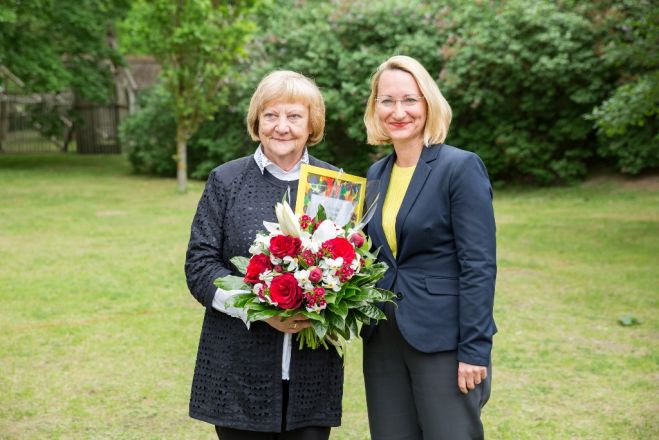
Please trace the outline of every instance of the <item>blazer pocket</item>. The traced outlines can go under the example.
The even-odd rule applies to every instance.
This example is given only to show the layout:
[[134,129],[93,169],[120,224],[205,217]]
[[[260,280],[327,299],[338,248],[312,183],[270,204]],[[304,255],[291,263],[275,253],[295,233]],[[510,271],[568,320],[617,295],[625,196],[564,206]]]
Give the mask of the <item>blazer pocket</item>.
[[425,280],[427,289],[429,293],[437,295],[458,295],[459,286],[457,278],[439,277],[427,277]]

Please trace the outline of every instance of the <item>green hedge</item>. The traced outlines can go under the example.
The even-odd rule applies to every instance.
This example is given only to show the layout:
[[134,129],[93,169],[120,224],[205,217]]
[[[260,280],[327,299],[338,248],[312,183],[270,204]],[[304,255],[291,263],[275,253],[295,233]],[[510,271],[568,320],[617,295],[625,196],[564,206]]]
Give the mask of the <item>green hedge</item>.
[[[634,14],[605,2],[579,7],[579,3],[523,0],[466,2],[454,0],[431,6],[425,1],[361,0],[314,1],[288,0],[261,11],[257,36],[244,63],[236,68],[236,78],[229,85],[232,104],[219,110],[214,120],[207,122],[189,143],[191,176],[203,179],[215,165],[250,152],[257,146],[247,137],[244,120],[249,99],[261,76],[274,69],[292,69],[314,78],[326,98],[327,118],[325,141],[312,148],[312,154],[360,175],[376,159],[391,148],[366,146],[362,117],[369,90],[370,76],[379,64],[393,54],[405,54],[417,58],[435,78],[455,112],[447,143],[477,152],[485,160],[493,180],[550,183],[573,180],[584,176],[590,163],[603,157],[628,173],[654,166],[651,158],[659,149],[655,144],[644,142],[644,154],[631,153],[637,165],[627,166],[610,150],[616,146],[596,131],[593,110],[611,96],[623,73],[606,60],[605,44],[612,36],[610,21]],[[132,146],[132,157],[147,156],[151,160],[171,160],[171,153],[156,154],[157,146],[144,140],[168,134],[158,123],[144,120],[137,130],[124,130],[126,142]],[[150,100],[143,112],[163,117],[167,113],[164,100]],[[170,150],[172,141],[163,137],[160,150]],[[653,128],[648,122],[642,129],[628,128],[636,134]],[[135,167],[144,170],[144,158]],[[128,119],[133,119],[146,118],[139,113]],[[173,164],[154,168],[174,169]],[[643,143],[648,135],[640,135]]]

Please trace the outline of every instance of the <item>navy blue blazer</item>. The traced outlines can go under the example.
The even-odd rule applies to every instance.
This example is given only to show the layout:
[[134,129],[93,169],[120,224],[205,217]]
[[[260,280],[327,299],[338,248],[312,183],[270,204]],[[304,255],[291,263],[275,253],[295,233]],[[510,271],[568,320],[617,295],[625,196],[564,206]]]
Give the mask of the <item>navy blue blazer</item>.
[[[396,218],[397,258],[393,256],[382,228],[382,208],[395,158],[395,152],[373,164],[368,171],[369,190],[379,193],[376,211],[367,228],[375,248],[380,248],[379,258],[388,264],[389,268],[377,286],[398,293],[396,316],[399,330],[408,343],[418,350],[426,353],[457,350],[459,361],[482,366],[489,366],[493,335],[497,332],[493,316],[493,306],[496,272],[496,239],[491,187],[485,166],[477,155],[445,144],[424,147]],[[361,335],[366,343],[375,328],[371,325],[363,327]]]

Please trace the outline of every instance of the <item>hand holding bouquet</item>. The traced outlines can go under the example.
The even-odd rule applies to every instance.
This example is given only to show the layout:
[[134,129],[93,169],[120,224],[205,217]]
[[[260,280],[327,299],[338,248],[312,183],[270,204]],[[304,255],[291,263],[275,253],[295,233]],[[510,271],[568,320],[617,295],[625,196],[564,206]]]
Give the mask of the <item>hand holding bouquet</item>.
[[376,262],[376,255],[370,252],[371,241],[360,231],[340,226],[327,218],[321,205],[313,218],[303,214],[299,219],[293,212],[286,201],[274,207],[278,223],[263,222],[267,232],[259,232],[250,249],[251,258],[235,257],[230,260],[245,277],[228,276],[216,279],[215,284],[219,287],[228,290],[240,289],[247,292],[233,296],[230,300],[232,306],[246,309],[248,321],[264,320],[274,316],[284,319],[299,313],[310,320],[311,326],[298,333],[300,348],[306,346],[314,349],[321,345],[327,348],[327,342],[336,346],[341,354],[343,342],[358,334],[358,324],[386,318],[384,314],[375,304],[393,299],[394,293],[374,287],[376,282],[382,278],[387,268],[386,263]]

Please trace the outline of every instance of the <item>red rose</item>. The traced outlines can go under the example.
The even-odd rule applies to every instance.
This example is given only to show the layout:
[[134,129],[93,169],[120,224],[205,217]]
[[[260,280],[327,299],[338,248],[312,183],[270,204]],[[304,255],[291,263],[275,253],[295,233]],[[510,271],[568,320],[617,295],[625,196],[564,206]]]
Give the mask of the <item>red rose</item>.
[[277,302],[279,307],[283,309],[296,309],[301,305],[303,298],[303,292],[294,276],[290,273],[287,273],[274,277],[270,285],[270,296],[273,301]]
[[350,265],[355,258],[356,254],[353,245],[349,241],[341,237],[337,237],[332,239],[328,240],[323,243],[323,247],[327,249],[335,260],[340,257],[342,257],[345,265]]
[[289,256],[293,257],[297,255],[301,247],[301,240],[298,238],[285,235],[278,235],[271,238],[269,250],[270,250],[271,254],[278,258],[284,258],[285,256]]
[[255,284],[261,282],[259,275],[264,272],[273,268],[273,266],[268,256],[264,254],[258,254],[251,257],[246,269],[246,273],[244,279],[245,283]]

